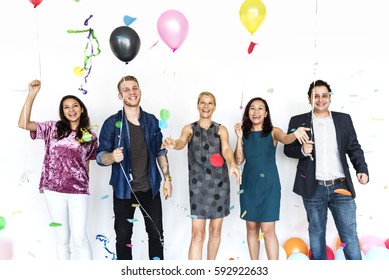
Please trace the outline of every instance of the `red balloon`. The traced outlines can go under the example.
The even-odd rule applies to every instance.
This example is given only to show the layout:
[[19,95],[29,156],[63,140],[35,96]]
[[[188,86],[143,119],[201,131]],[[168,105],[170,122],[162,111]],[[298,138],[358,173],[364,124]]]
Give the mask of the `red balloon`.
[[43,0],[29,0],[34,6],[35,9],[38,5],[40,5]]
[[216,153],[217,154],[212,154],[210,157],[210,164],[215,167],[219,167],[223,166],[224,162],[224,160],[222,156],[220,154]]
[[[328,246],[326,246],[326,250],[327,260],[333,260],[335,259],[335,255],[332,249]],[[309,257],[311,260],[312,253],[310,249],[309,252]]]

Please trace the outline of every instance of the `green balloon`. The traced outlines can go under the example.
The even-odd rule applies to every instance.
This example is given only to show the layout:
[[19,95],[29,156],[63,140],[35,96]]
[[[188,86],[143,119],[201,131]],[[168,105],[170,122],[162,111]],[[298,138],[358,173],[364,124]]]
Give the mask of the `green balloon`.
[[169,110],[165,109],[162,109],[160,112],[160,118],[165,121],[166,121],[170,118],[170,114]]

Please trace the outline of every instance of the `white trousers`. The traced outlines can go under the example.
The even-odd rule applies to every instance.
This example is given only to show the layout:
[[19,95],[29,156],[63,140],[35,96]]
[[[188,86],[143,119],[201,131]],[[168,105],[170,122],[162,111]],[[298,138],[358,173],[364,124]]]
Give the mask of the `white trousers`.
[[89,260],[93,259],[91,246],[90,245],[87,234],[87,223],[88,209],[89,195],[83,194],[71,194],[55,192],[55,191],[44,190],[44,194],[51,218],[52,222],[61,224],[61,226],[56,226],[55,228],[56,247],[57,257],[60,260],[71,260],[70,244],[70,240],[72,240],[78,256],[77,259],[84,260]]

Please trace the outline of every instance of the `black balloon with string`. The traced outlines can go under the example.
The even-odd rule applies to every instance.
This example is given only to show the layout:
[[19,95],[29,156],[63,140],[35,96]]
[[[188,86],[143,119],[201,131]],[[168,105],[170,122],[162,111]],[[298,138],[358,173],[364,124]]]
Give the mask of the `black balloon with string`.
[[120,26],[113,30],[109,39],[111,49],[115,56],[120,60],[126,63],[126,64],[134,59],[137,55],[139,51],[141,43],[139,36],[135,30],[127,26]]

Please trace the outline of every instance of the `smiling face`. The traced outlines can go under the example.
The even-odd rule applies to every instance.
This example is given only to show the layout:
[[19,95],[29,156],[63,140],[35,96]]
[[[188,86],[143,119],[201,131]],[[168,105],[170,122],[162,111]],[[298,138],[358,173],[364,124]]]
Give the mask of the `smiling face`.
[[139,106],[141,98],[141,91],[137,82],[133,80],[128,80],[130,81],[125,81],[121,83],[119,94],[119,99],[123,100],[124,104],[127,106],[131,107],[135,107]]
[[331,103],[331,95],[326,86],[317,86],[312,89],[311,93],[311,97],[307,98],[309,99],[309,103],[313,106],[314,113],[319,116],[322,115],[328,115],[330,103]]
[[258,100],[254,100],[251,104],[248,111],[248,116],[250,120],[252,123],[253,128],[258,129],[262,129],[262,125],[264,121],[268,114],[265,103],[262,101]]
[[81,115],[83,111],[83,109],[80,104],[77,100],[72,98],[68,98],[63,101],[62,106],[63,114],[66,119],[71,123],[72,128],[77,127],[80,121]]
[[201,118],[211,118],[212,115],[216,108],[215,99],[213,95],[207,93],[203,93],[199,95],[197,107]]

